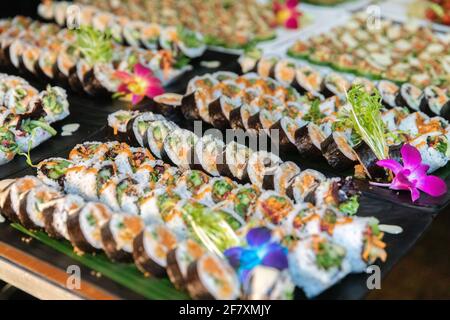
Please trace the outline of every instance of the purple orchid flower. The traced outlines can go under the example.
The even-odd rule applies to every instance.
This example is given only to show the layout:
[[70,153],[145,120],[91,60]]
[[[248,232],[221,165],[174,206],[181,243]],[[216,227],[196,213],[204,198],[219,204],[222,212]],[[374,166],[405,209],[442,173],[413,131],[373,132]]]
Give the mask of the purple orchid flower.
[[434,197],[439,197],[447,192],[447,187],[444,181],[439,177],[427,174],[429,167],[428,165],[422,163],[422,158],[419,151],[414,147],[408,144],[404,144],[401,149],[401,151],[403,166],[395,160],[389,159],[381,160],[377,162],[378,166],[391,170],[395,176],[392,182],[388,184],[371,182],[371,184],[384,187],[388,187],[394,190],[409,190],[411,193],[411,198],[414,203],[420,196],[420,190]]
[[250,229],[246,236],[247,244],[245,247],[241,246],[229,248],[224,253],[232,266],[237,270],[242,282],[245,283],[252,269],[259,265],[275,268],[282,271],[288,267],[287,252],[288,252],[287,248],[272,240],[272,235],[270,229],[263,227]]

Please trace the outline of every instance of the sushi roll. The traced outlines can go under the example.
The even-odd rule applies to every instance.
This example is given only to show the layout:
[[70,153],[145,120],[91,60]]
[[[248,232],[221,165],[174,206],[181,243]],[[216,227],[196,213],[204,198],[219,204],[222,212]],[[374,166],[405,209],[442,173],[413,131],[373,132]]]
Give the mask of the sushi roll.
[[13,160],[19,149],[18,145],[16,144],[14,135],[7,127],[2,125],[0,128],[0,166],[9,162]]
[[351,272],[358,273],[366,272],[365,271],[368,265],[373,265],[378,258],[384,263],[388,255],[385,250],[386,244],[382,241],[383,237],[383,232],[380,231],[377,221],[372,221],[375,219],[355,217],[354,219],[342,218],[335,220],[334,226],[331,233],[331,237],[336,244],[346,248],[347,252],[347,258],[350,264]]
[[312,203],[319,207],[325,206],[327,207],[338,208],[343,213],[349,215],[353,215],[357,213],[359,206],[359,192],[351,176],[346,178],[347,179],[335,178],[328,179],[320,183],[313,193],[307,199],[307,201]]
[[110,210],[103,204],[95,202],[89,202],[79,211],[68,216],[67,221],[67,229],[70,241],[75,248],[87,253],[93,253],[98,251],[103,248],[101,238],[101,226],[111,218],[112,214]]
[[92,96],[107,96],[118,91],[118,88],[120,84],[120,80],[114,75],[115,71],[116,71],[112,65],[113,64],[101,63],[96,63],[93,67],[88,70],[83,76],[82,81],[84,91],[85,91]]
[[166,137],[163,144],[164,146],[162,152],[163,160],[166,160],[183,170],[189,169],[194,162],[193,155],[194,157],[194,147],[197,142],[198,138],[195,134],[190,131],[178,128],[170,132]]
[[183,96],[178,94],[172,93],[167,93],[160,95],[153,98],[154,103],[155,102],[156,107],[155,109],[158,113],[168,117],[171,116],[176,116],[181,109],[181,107]]
[[[404,132],[413,137],[415,137],[422,133],[424,133],[423,128],[425,123],[429,122],[430,117],[424,113],[420,111],[417,111],[412,113],[401,120],[398,126],[399,130]],[[426,125],[425,128],[426,130]]]
[[346,94],[350,87],[349,81],[343,76],[336,73],[328,73],[323,80],[321,93],[327,98],[329,97],[336,96],[342,101],[346,101]]
[[119,206],[122,211],[130,214],[139,215],[139,211],[138,200],[142,195],[142,190],[137,181],[132,178],[127,176],[119,181],[116,186],[116,191],[117,201]]
[[273,177],[277,169],[283,161],[277,156],[275,154],[264,151],[258,151],[251,154],[247,166],[247,173],[249,177],[251,183],[257,186],[258,188],[273,189]]
[[47,21],[52,21],[54,18],[54,5],[52,1],[44,1],[40,3],[39,4],[37,10],[38,15],[43,19]]
[[154,190],[144,197],[139,200],[140,215],[144,221],[145,224],[147,225],[159,223],[163,223],[165,217],[169,216],[172,211],[176,206],[182,199],[176,192],[169,191],[165,188],[160,188]]
[[423,95],[422,99],[420,103],[420,111],[430,115],[436,115],[445,117],[446,119],[450,119],[450,98],[446,95],[445,91],[435,86],[429,86],[424,89]]
[[53,212],[54,208],[56,204],[56,200],[62,197],[61,193],[47,186],[42,185],[31,189],[24,198],[21,199],[17,215],[21,224],[28,229],[40,229],[45,227],[45,221],[44,217],[47,211]]
[[165,120],[157,120],[150,123],[147,132],[147,140],[149,149],[153,155],[157,158],[161,159],[162,155],[162,151],[164,146],[164,140],[170,132],[176,128],[175,124],[169,121]]
[[209,111],[209,117],[212,125],[217,128],[222,129],[229,128],[230,124],[230,113],[240,105],[235,103],[232,99],[224,95],[211,102],[208,107]]
[[149,23],[142,26],[141,31],[140,41],[143,47],[147,48],[148,49],[157,49],[157,48],[159,44],[159,38],[161,34],[162,29],[160,25],[158,24],[153,23]]
[[294,206],[290,199],[286,196],[282,196],[277,193],[273,191],[264,191],[259,197],[256,202],[255,211],[250,220],[255,220],[255,222],[263,223],[270,227],[274,227],[282,225],[286,220],[292,210],[293,210]]
[[231,128],[236,130],[241,129],[241,130],[245,130],[249,129],[249,127],[248,122],[251,116],[253,116],[259,112],[259,108],[253,105],[245,104],[243,104],[243,105],[234,109],[230,112],[230,118],[229,120]]
[[396,99],[400,91],[400,88],[393,82],[386,80],[382,80],[378,82],[377,88],[380,94],[382,101],[383,104],[388,108],[392,108],[396,107]]
[[166,270],[170,280],[178,290],[186,289],[187,281],[187,274],[188,268],[190,264],[197,260],[206,253],[204,248],[196,242],[191,239],[186,240],[181,242],[173,249],[167,253],[167,265]]
[[288,161],[280,164],[276,170],[273,176],[266,176],[264,180],[265,189],[274,190],[281,195],[285,195],[288,187],[293,178],[300,174],[301,170],[294,162]]
[[241,217],[244,221],[248,221],[252,215],[254,211],[256,204],[257,199],[260,194],[260,190],[255,186],[247,184],[247,185],[240,186],[233,191],[234,197],[232,197],[232,210]]
[[238,79],[238,75],[236,73],[228,71],[217,71],[218,72],[214,72],[212,75],[216,80],[220,82],[230,80],[236,80]]
[[313,123],[310,123],[298,129],[295,133],[295,143],[297,148],[301,155],[308,157],[312,157],[317,158],[322,156],[321,145],[325,138],[323,131],[319,127]]
[[252,153],[251,149],[244,146],[233,141],[227,145],[223,151],[218,157],[216,162],[218,170],[221,175],[236,179],[241,182],[248,181],[249,177],[248,178],[247,165],[249,160]]
[[310,169],[306,169],[292,179],[289,184],[286,190],[286,194],[293,200],[297,203],[301,203],[302,202],[309,197],[309,195],[313,193],[320,184],[326,180],[326,177],[321,173],[315,170]]
[[255,47],[250,48],[252,49],[248,49],[238,58],[238,62],[241,68],[242,73],[245,74],[251,72],[255,72],[258,61],[260,60],[262,56],[262,52],[259,48]]
[[135,146],[145,147],[148,145],[147,138],[147,131],[151,123],[156,120],[164,120],[164,116],[154,114],[151,112],[146,112],[140,114],[133,119],[128,121],[127,128],[127,132],[131,139],[129,140],[133,141],[132,145]]
[[298,287],[302,288],[305,293],[306,297],[311,298],[318,295],[345,277],[352,270],[346,258],[347,252],[345,248],[320,235],[315,235],[303,240],[297,241],[290,250],[288,255],[289,267],[289,271],[293,281]]
[[123,28],[123,38],[129,46],[134,47],[139,47],[140,45],[141,30],[145,25],[146,24],[141,21],[129,21]]
[[70,87],[73,91],[80,93],[87,92],[85,89],[85,77],[88,72],[92,69],[92,67],[86,60],[82,59],[80,59],[69,69],[68,74],[67,80]]
[[189,198],[196,195],[201,192],[203,186],[208,184],[209,180],[209,176],[203,172],[198,170],[186,170],[181,176],[178,181],[177,186],[174,190],[185,198]]
[[[296,121],[288,117],[282,117],[281,119],[271,126],[270,132],[278,132],[279,142],[278,140],[280,151],[287,153],[293,151],[297,149],[295,143],[295,132],[300,128]],[[279,131],[273,131],[277,129]]]
[[24,48],[20,62],[20,69],[26,74],[30,76],[36,76],[36,72],[35,67],[37,62],[39,58],[41,49],[40,48],[30,44],[29,44],[24,47]]
[[190,58],[196,58],[201,56],[205,52],[206,48],[203,37],[201,34],[183,27],[167,27],[161,31],[159,40],[159,44],[163,49],[170,50],[177,56],[182,54]]
[[75,162],[84,163],[88,164],[103,160],[108,149],[107,145],[103,143],[93,141],[95,142],[86,142],[77,145],[70,151],[69,156],[69,160]]
[[233,192],[233,190],[237,187],[235,183],[230,179],[225,177],[221,177],[219,178],[215,178],[211,179],[210,183],[211,189],[211,197],[214,203],[219,203],[228,199],[232,196]]
[[411,145],[417,148],[421,155],[423,163],[429,165],[428,173],[433,172],[440,168],[445,166],[448,162],[450,153],[449,146],[449,142],[446,136],[440,132],[431,132],[420,136],[409,142]]
[[133,244],[134,239],[142,232],[144,226],[143,220],[139,217],[132,215],[117,213],[111,216],[110,220],[101,226],[101,239],[103,248],[108,257],[113,261],[128,262],[132,262]]
[[262,110],[256,114],[249,117],[248,122],[248,129],[252,129],[258,131],[263,131],[268,134],[270,133],[270,129],[275,123],[281,119],[282,115],[281,113],[274,111],[272,112],[268,110]]
[[395,101],[396,105],[401,106],[407,107],[414,111],[419,111],[422,98],[422,90],[412,84],[408,83],[401,84],[401,86]]
[[278,62],[279,58],[275,56],[264,56],[258,61],[257,68],[257,72],[259,76],[263,78],[267,78],[269,77],[274,78],[275,76],[275,66]]
[[65,176],[67,171],[69,167],[74,164],[70,161],[62,158],[50,158],[40,162],[37,167],[37,177],[41,180],[46,184],[56,189],[61,190],[64,186]]
[[240,294],[240,284],[237,276],[233,268],[229,265],[227,261],[209,253],[205,253],[203,256],[189,265],[187,273],[187,288],[190,295],[193,299],[200,300],[234,300],[238,298]]
[[10,193],[12,185],[16,182],[16,179],[3,179],[5,180],[0,180],[0,218],[4,218],[3,217],[4,214],[6,218],[6,216],[5,212],[8,210],[12,210],[11,208]]
[[80,197],[76,195],[67,195],[55,201],[55,203],[51,210],[45,210],[43,218],[44,220],[44,227],[47,234],[53,238],[70,240],[69,235],[67,229],[67,220],[70,215],[74,214],[80,210],[85,204],[84,200]]
[[146,226],[142,232],[133,240],[133,257],[136,265],[144,274],[156,277],[163,277],[166,275],[167,259],[167,254],[177,246],[177,238],[165,225],[152,225],[150,226]]
[[11,88],[5,93],[4,100],[4,105],[9,109],[16,114],[25,114],[31,111],[32,107],[31,102],[34,97],[38,96],[38,91],[33,87],[29,85],[21,85]]
[[25,176],[25,177],[17,179],[10,187],[5,198],[2,209],[2,213],[6,218],[12,222],[20,222],[19,217],[20,205],[22,201],[26,198],[29,192],[33,189],[42,185],[41,181],[35,177],[31,176]]
[[108,126],[113,129],[113,133],[114,135],[125,134],[127,131],[127,126],[128,122],[136,117],[139,113],[138,111],[120,110],[118,111],[108,115],[108,120],[107,118]]
[[90,201],[94,201],[98,200],[97,183],[97,179],[98,169],[93,167],[89,167],[84,165],[74,165],[67,169],[65,174],[64,185],[64,191],[70,194],[77,194]]
[[322,233],[321,226],[321,219],[322,213],[320,212],[322,209],[317,208],[312,203],[303,203],[297,204],[291,212],[283,225],[284,229],[290,234],[294,235],[295,239],[304,239],[314,235],[318,235]]
[[308,93],[315,97],[319,98],[323,97],[321,93],[321,87],[323,80],[322,75],[318,72],[310,67],[306,66],[302,66],[296,70],[295,79],[293,86],[302,94],[306,94]]
[[282,84],[287,86],[292,85],[296,77],[296,64],[286,59],[281,59],[283,60],[278,61],[275,66],[274,69],[274,73],[275,79],[281,83]]
[[64,88],[47,86],[46,90],[42,91],[39,95],[40,101],[42,103],[42,107],[46,114],[44,119],[50,123],[62,120],[70,114],[69,109],[69,104],[67,98],[67,94]]
[[220,175],[218,170],[216,161],[218,156],[224,151],[225,145],[222,140],[216,139],[211,135],[205,135],[196,142],[195,147],[195,159],[196,163],[200,164],[201,168],[207,173],[212,176],[218,176]]
[[343,133],[335,131],[326,139],[321,143],[321,147],[322,153],[325,158],[330,166],[337,170],[344,170],[349,168],[353,166],[357,163],[357,156],[355,152],[348,141],[346,137]]
[[[58,84],[65,88],[69,84],[68,80],[69,76],[69,72],[73,67],[77,65],[76,52],[72,47],[68,46],[63,46],[63,47],[57,56],[56,61],[53,67],[53,72],[54,78]],[[78,76],[77,79],[81,79]]]

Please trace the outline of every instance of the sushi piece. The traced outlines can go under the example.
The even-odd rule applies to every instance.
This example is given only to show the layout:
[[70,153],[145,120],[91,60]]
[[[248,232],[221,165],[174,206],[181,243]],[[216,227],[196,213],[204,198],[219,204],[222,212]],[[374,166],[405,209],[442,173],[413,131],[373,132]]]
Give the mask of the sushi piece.
[[70,194],[77,194],[90,201],[94,201],[98,200],[97,184],[97,180],[98,168],[90,167],[82,165],[75,165],[68,168],[65,174],[64,185],[64,191]]
[[67,98],[67,94],[64,88],[47,86],[46,90],[42,91],[39,95],[40,101],[42,103],[42,107],[46,114],[44,119],[50,123],[62,120],[70,114],[69,109],[69,104]]
[[3,204],[2,213],[9,221],[14,222],[20,223],[19,217],[20,205],[22,201],[26,198],[29,192],[33,189],[42,185],[41,181],[35,177],[31,176],[27,176],[18,179],[10,186]]
[[418,149],[421,155],[423,163],[429,165],[428,173],[434,172],[438,169],[444,167],[448,163],[449,159],[450,152],[449,147],[449,142],[446,136],[439,132],[431,132],[420,136],[411,141],[410,140],[410,144]]
[[298,241],[295,244],[290,250],[288,255],[289,267],[289,271],[293,281],[298,287],[302,288],[305,293],[306,297],[311,298],[316,296],[339,281],[348,274],[351,270],[350,266],[346,258],[347,252],[345,248],[335,243],[323,236],[315,235],[304,240]]
[[142,232],[133,240],[133,257],[136,265],[144,274],[156,277],[163,277],[166,275],[167,259],[167,254],[177,246],[177,238],[165,225],[152,225],[150,226],[146,226]]
[[166,120],[163,116],[155,114],[151,112],[146,112],[140,114],[133,119],[127,122],[127,132],[131,139],[129,139],[133,142],[132,145],[135,146],[145,147],[148,145],[147,138],[147,131],[151,123],[156,120]]
[[147,132],[147,141],[149,149],[153,155],[157,158],[162,159],[162,152],[164,145],[164,140],[170,132],[176,128],[175,124],[169,121],[165,120],[157,120],[150,123]]
[[95,142],[86,142],[77,145],[70,151],[69,156],[69,160],[75,162],[84,163],[88,164],[103,160],[108,149],[107,145],[103,143],[93,141]]
[[88,92],[86,91],[85,90],[85,84],[84,80],[86,75],[92,68],[92,67],[86,60],[82,59],[80,59],[69,69],[68,74],[67,80],[69,85],[72,90],[76,92],[81,93]]
[[310,196],[309,195],[313,193],[320,184],[326,180],[326,177],[321,173],[315,170],[310,169],[306,169],[292,179],[288,186],[287,185],[286,194],[297,203],[301,203]]
[[42,180],[45,184],[50,186],[56,189],[60,190],[64,187],[65,175],[69,167],[74,164],[70,161],[62,158],[49,158],[39,163],[37,169],[37,177]]
[[314,235],[318,235],[322,233],[321,226],[321,220],[323,213],[320,211],[324,210],[316,207],[310,203],[306,202],[304,203],[300,203],[296,205],[287,218],[283,226],[288,233],[292,235],[297,239],[304,239]]
[[294,81],[296,77],[296,64],[286,59],[281,59],[283,60],[278,61],[275,66],[274,69],[274,78],[282,84],[287,86],[291,85]]
[[419,111],[422,98],[422,90],[412,84],[408,83],[401,84],[401,86],[395,101],[396,105],[401,106],[405,106],[414,111]]
[[251,105],[247,104],[243,104],[243,105],[234,109],[230,112],[230,118],[229,120],[231,128],[235,129],[236,130],[240,129],[245,130],[249,129],[248,122],[251,116],[252,116],[258,113],[259,111],[258,107]]
[[183,96],[178,94],[172,93],[166,93],[161,95],[160,95],[153,98],[154,101],[156,105],[156,112],[163,115],[167,117],[170,116],[176,116],[179,111],[180,113]]
[[[271,126],[270,132],[278,132],[278,137],[280,151],[287,153],[293,151],[297,149],[295,143],[295,133],[299,128],[297,122],[289,117],[282,117],[281,119]],[[279,131],[272,131],[277,130]]]
[[222,140],[216,139],[211,135],[205,135],[196,142],[195,147],[195,163],[198,163],[205,172],[212,176],[218,176],[220,175],[218,170],[216,161],[218,156],[224,151],[225,145]]
[[336,73],[328,73],[323,80],[321,93],[327,98],[334,96],[336,96],[342,101],[346,101],[346,94],[350,87],[349,81],[343,76]]
[[159,43],[162,48],[174,52],[175,56],[178,56],[180,53],[190,58],[196,58],[201,56],[205,52],[206,48],[203,37],[200,33],[193,31],[183,27],[167,27],[161,31],[161,34],[159,39]]
[[420,103],[420,111],[430,115],[436,115],[445,117],[446,119],[450,119],[450,100],[446,94],[445,91],[435,86],[427,86],[424,90],[422,99]]
[[222,96],[211,102],[208,107],[210,120],[213,126],[220,129],[224,129],[229,128],[230,124],[230,113],[240,105],[234,103],[232,99],[222,94]]
[[189,265],[187,275],[187,288],[190,295],[193,299],[200,300],[234,300],[238,298],[240,294],[240,284],[237,276],[235,272],[226,260],[220,258],[210,253],[207,253]]
[[194,157],[194,147],[198,139],[196,135],[190,131],[178,128],[168,134],[164,140],[162,154],[163,160],[166,160],[175,165],[181,169],[188,169],[194,162],[193,155]]
[[12,210],[11,208],[10,193],[12,185],[16,182],[16,179],[3,179],[5,180],[0,180],[0,218],[3,218],[2,214],[6,216],[5,212],[8,210]]
[[19,149],[18,145],[16,144],[14,135],[11,131],[7,129],[7,127],[2,125],[0,128],[0,166],[9,162],[13,160]]
[[53,212],[54,208],[56,204],[56,200],[62,197],[61,193],[47,186],[42,185],[34,188],[29,191],[26,196],[21,199],[17,215],[21,224],[28,229],[39,229],[45,227],[45,221],[44,217],[47,211]]
[[123,28],[123,38],[129,46],[134,47],[139,47],[140,45],[141,30],[145,24],[144,22],[140,21],[129,21]]
[[177,186],[174,190],[185,198],[190,198],[191,196],[195,197],[199,193],[201,193],[202,187],[208,184],[209,180],[209,176],[203,172],[198,170],[186,170],[181,176],[178,181]]
[[248,178],[247,165],[249,160],[252,153],[251,149],[244,146],[233,141],[227,145],[223,151],[218,157],[216,162],[218,170],[221,175],[236,179],[241,182],[248,181],[249,177]]
[[241,186],[234,190],[234,197],[232,197],[232,210],[241,217],[244,221],[248,221],[248,220],[253,214],[256,204],[257,199],[260,194],[260,190],[254,186],[250,184]]
[[275,76],[275,66],[278,62],[279,58],[275,56],[263,56],[258,62],[257,67],[257,71],[258,75],[264,78],[269,78],[267,77],[274,78]]
[[187,276],[188,268],[190,264],[197,260],[206,253],[203,247],[196,242],[191,239],[188,239],[184,241],[177,244],[178,245],[167,253],[167,265],[166,270],[170,280],[178,290],[182,290],[186,289],[187,281]]
[[322,182],[319,185],[306,201],[308,201],[319,207],[325,206],[327,207],[338,208],[343,213],[351,216],[357,213],[359,206],[359,195],[360,193],[357,188],[352,177],[347,177],[346,179],[336,178],[332,178]]
[[349,168],[353,166],[357,163],[357,156],[355,152],[348,141],[346,137],[343,133],[335,131],[326,139],[321,143],[321,147],[322,153],[325,158],[330,166],[337,170],[344,170]]
[[258,131],[263,131],[268,134],[270,133],[270,129],[275,123],[281,119],[282,115],[281,113],[274,111],[272,112],[268,110],[262,110],[256,114],[249,117],[247,125],[248,125],[248,129],[252,129]]
[[69,235],[67,229],[67,218],[71,215],[79,211],[85,204],[84,200],[80,197],[76,195],[68,195],[56,200],[51,210],[45,210],[43,215],[44,223],[44,227],[47,234],[53,238],[70,240]]
[[382,99],[382,102],[387,108],[391,108],[396,107],[396,98],[400,92],[400,88],[393,82],[386,80],[380,80],[377,87]]
[[321,87],[323,80],[323,78],[319,72],[307,66],[302,66],[296,70],[295,77],[293,85],[301,94],[306,94],[308,93],[315,97],[323,98],[322,94],[320,93],[322,89]]
[[33,87],[29,85],[20,85],[13,88],[11,88],[5,93],[4,100],[4,104],[7,108],[11,110],[16,114],[25,114],[31,111],[32,107],[33,107],[30,102],[32,101],[34,97],[38,96],[38,91]]
[[[53,66],[53,72],[54,78],[62,87],[66,87],[68,84],[69,72],[73,67],[77,65],[76,52],[69,46],[64,46],[58,54],[57,59],[56,57],[56,62]],[[76,77],[79,79],[81,78]]]
[[119,206],[122,211],[130,214],[139,215],[139,211],[138,200],[142,195],[142,188],[139,186],[137,181],[127,175],[126,177],[122,179],[117,183],[116,188],[116,193],[117,201]]
[[268,227],[274,227],[279,226],[284,223],[294,206],[290,199],[286,196],[282,196],[277,193],[273,191],[266,191],[261,193],[261,194],[257,200],[256,203],[255,211],[251,219],[257,222],[267,224]]
[[120,80],[114,76],[115,70],[112,64],[102,63],[97,63],[84,74],[82,80],[83,88],[89,95],[94,96],[107,96],[118,91],[118,88],[120,84]]
[[301,170],[295,163],[290,161],[282,162],[275,171],[274,175],[265,177],[264,182],[265,189],[274,190],[281,195],[285,195],[288,187],[293,178],[300,174]]
[[245,74],[251,72],[255,72],[258,61],[260,60],[262,56],[262,52],[259,48],[255,47],[251,47],[250,49],[245,50],[244,54],[243,54],[238,58],[238,62],[241,68],[242,73]]
[[210,183],[211,187],[211,197],[214,203],[219,203],[226,200],[232,196],[233,192],[233,191],[236,187],[236,185],[231,179],[224,177],[219,177],[221,178],[217,178],[211,179]]
[[309,157],[313,157],[317,158],[322,156],[321,145],[325,138],[323,131],[319,127],[313,123],[310,123],[298,129],[295,133],[295,143],[297,148],[301,155]]
[[[273,189],[273,177],[277,169],[283,161],[277,156],[275,154],[264,151],[258,151],[251,154],[247,166],[247,173],[249,177],[251,183],[255,185],[259,188],[261,188],[264,186],[265,189]],[[272,181],[272,186],[270,185],[270,181]]]
[[101,227],[101,239],[104,251],[111,260],[123,262],[132,262],[133,244],[134,239],[142,232],[144,226],[143,220],[137,216],[118,213],[112,215],[111,219]]
[[101,226],[111,218],[112,214],[110,210],[103,204],[94,202],[89,202],[79,211],[68,216],[67,221],[67,229],[70,241],[75,248],[87,253],[93,253],[98,251],[103,248],[101,240]]
[[162,30],[161,26],[158,24],[153,23],[149,23],[142,26],[141,31],[140,41],[143,46],[148,49],[157,49],[160,35]]
[[[364,273],[368,265],[373,265],[378,258],[384,263],[387,258],[387,254],[385,250],[386,244],[382,241],[384,233],[379,230],[378,222],[373,219],[356,217],[350,220],[347,218],[334,219],[333,226],[331,233],[332,238],[335,243],[347,249],[347,259],[349,262],[351,268],[351,272],[356,273]],[[347,221],[341,221],[345,219]]]
[[127,131],[127,126],[128,122],[136,117],[139,113],[138,111],[120,110],[119,111],[109,114],[107,120],[109,128],[110,126],[113,130],[113,134],[116,135],[124,135]]
[[176,206],[182,199],[176,192],[169,191],[164,188],[160,188],[154,190],[144,197],[139,200],[140,215],[144,221],[145,224],[147,225],[159,223],[163,223],[166,216],[169,216],[172,211]]

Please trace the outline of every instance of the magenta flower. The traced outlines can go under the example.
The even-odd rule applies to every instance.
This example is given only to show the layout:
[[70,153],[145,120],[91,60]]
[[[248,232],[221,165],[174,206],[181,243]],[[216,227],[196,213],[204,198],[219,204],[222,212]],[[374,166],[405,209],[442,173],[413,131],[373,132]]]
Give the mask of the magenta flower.
[[299,28],[300,24],[299,20],[302,14],[302,13],[297,10],[297,8],[299,1],[297,0],[286,0],[282,1],[273,1],[273,11],[275,12],[277,24],[283,26],[288,29],[295,29]]
[[154,76],[151,70],[139,63],[134,66],[134,72],[135,73],[131,74],[125,71],[116,71],[114,76],[122,81],[118,88],[118,94],[121,96],[126,96],[131,95],[131,101],[133,105],[135,105],[142,101],[145,97],[152,98],[161,94],[165,92],[164,91],[161,82],[158,78]]
[[444,181],[437,176],[427,175],[427,173],[429,166],[422,163],[422,159],[419,151],[414,147],[408,144],[404,144],[401,149],[401,151],[403,166],[395,160],[389,159],[381,160],[377,162],[377,165],[390,170],[395,176],[392,182],[387,184],[371,182],[371,184],[379,186],[388,187],[394,190],[409,190],[411,193],[411,198],[414,203],[420,196],[420,190],[434,197],[439,197],[447,192],[447,187]]

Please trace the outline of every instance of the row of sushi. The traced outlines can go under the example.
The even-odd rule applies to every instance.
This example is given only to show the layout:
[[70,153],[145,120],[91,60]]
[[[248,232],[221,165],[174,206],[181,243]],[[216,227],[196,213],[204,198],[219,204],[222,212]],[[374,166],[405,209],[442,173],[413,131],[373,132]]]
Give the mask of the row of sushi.
[[52,136],[56,135],[56,131],[51,126],[52,123],[62,120],[70,114],[66,91],[59,87],[53,87],[49,85],[46,89],[40,92],[32,86],[23,78],[1,73],[0,76],[0,166],[12,160],[16,154],[28,152],[48,139]]
[[[139,63],[148,68],[164,83],[170,82],[183,73],[189,66],[177,66],[177,61],[168,50],[147,50],[116,45],[106,40],[101,43],[96,43],[93,39],[99,35],[90,33],[83,41],[83,45],[78,45],[77,32],[66,29],[61,29],[55,24],[44,23],[25,17],[18,16],[11,19],[0,20],[0,39],[1,43],[0,58],[0,64],[4,67],[13,68],[46,81],[52,81],[64,87],[71,87],[74,91],[83,92],[93,96],[104,95],[110,95],[117,92],[120,81],[114,75],[117,70],[129,72],[133,72],[134,64]],[[86,52],[90,52],[92,56],[86,56]],[[86,45],[86,49],[81,47]]]
[[78,26],[91,26],[95,29],[102,32],[110,32],[114,40],[120,44],[125,44],[134,47],[141,47],[152,50],[159,49],[163,49],[171,51],[173,55],[177,57],[183,55],[189,58],[201,57],[206,49],[206,45],[201,34],[180,26],[167,27],[154,23],[148,23],[144,21],[133,20],[123,16],[117,16],[108,11],[101,10],[93,6],[77,4],[76,9],[70,10],[69,6],[70,2],[55,2],[47,1],[40,4],[38,8],[38,14],[47,21],[54,21],[59,25],[64,27],[67,21],[71,21],[76,16],[78,20]]
[[334,28],[312,36],[304,40],[300,39],[288,49],[288,55],[322,65],[327,65],[335,69],[377,79],[388,79],[399,83],[408,82],[422,89],[433,84],[441,88],[447,88],[450,83],[447,75],[450,73],[450,37],[448,33],[435,33],[430,26],[424,26],[414,23],[399,23],[390,19],[383,18],[379,20],[379,27],[374,27],[371,23],[367,23],[370,19],[366,13],[360,12],[353,16],[344,23]]
[[[200,170],[213,177],[225,176],[241,183],[250,182],[259,189],[272,190],[282,195],[286,195],[297,202],[309,201],[318,205],[322,205],[321,201],[328,201],[324,204],[339,208],[350,214],[355,214],[358,207],[358,193],[351,179],[341,180],[330,183],[323,174],[314,170],[302,170],[292,161],[283,162],[276,154],[265,151],[254,151],[250,148],[234,141],[226,144],[222,140],[208,134],[200,138],[191,131],[180,128],[174,123],[150,112],[141,113],[121,110],[109,115],[108,124],[117,138],[135,145],[146,148],[156,157],[185,170]],[[329,194],[328,198],[316,195],[320,194]]]
[[[168,275],[178,289],[187,289],[193,298],[237,299],[241,294],[241,284],[244,297],[284,298],[291,281],[304,290],[308,297],[313,297],[340,280],[350,272],[362,272],[379,257],[383,262],[386,258],[385,244],[376,219],[350,217],[331,207],[302,202],[295,205],[286,197],[272,191],[263,191],[252,185],[239,185],[226,178],[210,178],[200,171],[188,170],[181,173],[175,168],[154,160],[141,148],[133,148],[118,142],[101,143],[91,142],[76,146],[70,153],[69,159],[48,159],[39,164],[38,177],[26,177],[15,180],[7,180],[0,183],[0,210],[10,221],[22,223],[27,228],[44,230],[54,237],[67,239],[80,251],[92,253],[103,249],[112,260],[127,262],[133,258],[138,268],[146,274],[158,277]],[[270,296],[268,292],[247,292],[255,286],[254,281],[267,281],[256,269],[249,283],[241,283],[226,261],[220,258],[223,250],[239,245],[250,228],[263,226],[271,229],[274,239],[289,247],[289,269],[272,280],[286,286],[280,296]],[[235,235],[217,252],[203,242],[204,248],[198,245],[190,223],[192,218],[201,227],[201,217],[217,217],[217,230],[232,229]],[[205,259],[213,259],[221,276],[206,268]],[[227,280],[211,286],[207,280],[211,277]],[[120,210],[110,210],[113,202],[120,203]],[[137,166],[137,158],[143,162],[132,174],[132,165]],[[141,208],[139,214],[130,209],[134,205]],[[210,192],[210,201],[202,194]],[[68,195],[61,194],[61,184]],[[151,177],[143,179],[145,170]],[[91,184],[96,184],[96,190],[92,190]],[[198,272],[203,274],[199,283]],[[319,194],[326,198],[330,194]],[[274,283],[262,287],[273,287]],[[231,286],[232,290],[221,290]],[[329,260],[328,255],[337,258]]]
[[277,56],[262,56],[260,51],[254,49],[245,53],[240,56],[239,61],[243,73],[254,72],[258,73],[262,78],[271,77],[283,84],[293,86],[299,93],[308,95],[323,100],[328,97],[333,96],[339,97],[342,101],[346,101],[346,92],[354,85],[363,85],[368,92],[372,92],[376,88],[381,96],[383,104],[386,108],[403,107],[407,107],[414,111],[422,111],[430,115],[435,115],[450,119],[450,101],[449,92],[437,86],[433,85],[426,86],[423,90],[409,82],[398,85],[394,82],[387,80],[374,81],[361,77],[355,77],[350,81],[344,75],[333,72],[329,72],[325,75],[316,68],[309,65],[300,65],[288,59],[282,59]]
[[75,2],[81,4],[91,5],[101,9],[121,16],[125,16],[134,21],[141,20],[166,26],[182,26],[202,33],[207,44],[211,46],[218,46],[233,49],[241,49],[255,42],[267,40],[275,38],[276,34],[272,27],[276,25],[275,15],[270,2],[254,0],[229,0],[225,3],[221,0],[162,0],[121,2],[119,6],[110,1],[101,1],[84,0]]
[[[211,75],[206,75],[192,79],[188,86],[186,95],[181,100],[180,110],[187,119],[201,119],[218,128],[232,128],[236,130],[242,129],[248,132],[264,132],[274,139],[273,143],[278,144],[281,151],[286,152],[297,150],[302,156],[319,159],[323,156],[332,167],[338,170],[343,170],[351,168],[359,163],[363,166],[362,174],[374,179],[386,179],[386,172],[376,165],[376,157],[367,145],[355,136],[353,128],[340,119],[348,112],[350,106],[341,102],[334,96],[320,102],[313,102],[298,95],[293,94],[285,101],[294,100],[286,103],[276,97],[283,97],[279,92],[292,92],[292,87],[284,87],[275,80],[261,77],[253,73],[238,76],[234,74],[221,72]],[[396,107],[389,109],[381,108],[380,112],[386,131],[386,139],[391,148],[391,157],[398,159],[401,144],[409,142],[418,148],[424,160],[430,167],[429,173],[446,165],[449,159],[448,144],[450,129],[448,121],[442,117],[436,116],[431,118],[420,111],[411,112],[406,108]],[[260,94],[265,91],[269,94]]]

